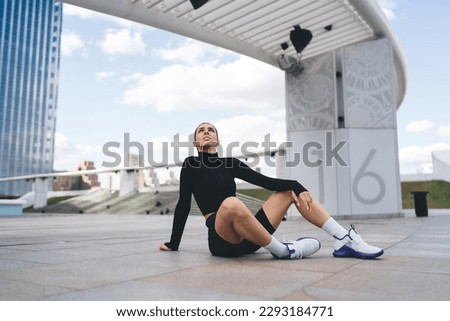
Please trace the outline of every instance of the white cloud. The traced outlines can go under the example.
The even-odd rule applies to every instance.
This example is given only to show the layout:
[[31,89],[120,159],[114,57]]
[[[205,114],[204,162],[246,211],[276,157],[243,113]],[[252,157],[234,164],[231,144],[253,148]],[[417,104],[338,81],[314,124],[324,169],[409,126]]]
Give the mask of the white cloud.
[[81,36],[74,32],[68,31],[66,31],[62,33],[61,38],[61,51],[62,55],[69,56],[71,56],[74,52],[79,51],[83,51],[84,48],[85,50],[85,44]]
[[108,29],[105,33],[104,39],[101,41],[100,46],[103,52],[108,55],[112,56],[131,55],[131,56],[144,55],[146,47],[142,37],[141,33],[137,31],[133,31],[128,29],[114,30]]
[[139,81],[144,75],[142,73],[138,72],[130,74],[120,76],[120,80],[125,83],[130,83],[134,81]]
[[400,0],[377,0],[378,3],[387,17],[390,21],[395,20],[396,16],[395,11],[397,5],[399,1]]
[[102,150],[102,146],[94,146],[82,144],[77,144],[73,145],[68,137],[60,133],[56,132],[55,135],[55,147],[54,166],[54,170],[60,171],[65,170],[74,170],[78,164],[80,162],[85,160],[94,161],[96,167],[98,168],[101,163],[104,156]]
[[[94,146],[85,144],[76,144],[75,147],[76,152],[79,154],[83,155],[101,152],[102,151],[102,147],[98,146]],[[82,160],[84,160],[83,158]]]
[[[122,103],[132,106],[149,107],[162,111],[215,109],[238,110],[257,110],[274,113],[284,104],[284,86],[283,73],[278,69],[247,57],[240,56],[217,47],[194,40],[188,39],[177,48],[153,50],[153,54],[162,59],[176,63],[163,68],[156,73],[148,75],[135,73],[128,77],[122,77],[122,80],[129,82],[129,89],[122,94]],[[225,55],[229,55],[230,61],[226,63]],[[284,106],[281,110],[284,114]]]
[[410,122],[407,126],[407,131],[410,132],[415,133],[430,132],[433,127],[434,127],[434,123],[430,120],[419,120],[421,121],[416,121]]
[[403,148],[399,149],[399,155],[400,167],[410,167],[410,165],[414,165],[419,168],[426,164],[430,164],[432,161],[432,157],[431,155],[433,151],[437,151],[450,149],[450,144],[445,143],[437,143],[422,147],[416,146],[410,146]]
[[[266,115],[255,116],[251,115],[243,115],[219,120],[214,123],[218,131],[221,144],[220,148],[223,156],[239,156],[245,154],[265,151],[264,144],[266,135],[270,133],[269,141],[275,145],[270,147],[271,150],[277,148],[286,141],[286,126],[284,118],[276,119]],[[273,163],[276,160],[269,158],[269,161],[262,156],[257,159],[249,158],[249,165],[255,167],[259,167],[265,175],[276,176],[276,169]]]
[[450,126],[440,126],[438,130],[438,135],[441,137],[450,137]]
[[201,42],[191,39],[186,39],[186,41],[180,46],[176,48],[172,48],[168,49],[167,48],[157,49],[153,50],[153,54],[157,56],[161,59],[170,61],[172,62],[189,64],[191,65],[205,63],[206,60],[210,63],[214,62],[218,63],[220,58],[229,52],[221,48],[217,47]]
[[[259,147],[258,150],[263,150],[262,144],[266,135],[270,133],[270,141],[276,143],[277,147],[285,141],[285,130],[286,130],[284,118],[276,120],[277,119],[262,115],[257,116],[251,115],[242,115],[234,117],[219,120],[213,123],[219,132],[219,139],[225,151],[228,146],[232,143],[239,142],[240,147],[247,142],[257,143]],[[237,148],[232,150],[237,154],[242,154],[237,152],[241,149]]]
[[55,132],[55,149],[57,150],[62,149],[66,150],[69,146],[69,138],[61,133]]
[[122,94],[122,102],[127,105],[155,108],[160,111],[191,110],[195,111],[202,110],[223,110],[256,111],[263,113],[278,109],[284,109],[284,74],[278,69],[247,57],[241,56],[235,61],[218,65],[208,63],[201,65],[174,65],[162,68],[159,72],[149,75],[141,75],[131,87]]
[[100,82],[103,82],[108,79],[115,77],[117,73],[115,72],[100,71],[95,73],[95,79]]

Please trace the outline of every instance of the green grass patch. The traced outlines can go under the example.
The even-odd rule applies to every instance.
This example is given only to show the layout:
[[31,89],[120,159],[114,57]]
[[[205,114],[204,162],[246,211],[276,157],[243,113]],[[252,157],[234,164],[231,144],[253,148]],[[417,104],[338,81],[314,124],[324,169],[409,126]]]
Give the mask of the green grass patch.
[[60,202],[74,197],[73,195],[71,196],[60,196],[56,197],[48,198],[47,202],[47,206],[55,204]]
[[[56,197],[52,197],[47,199],[47,206],[55,204],[60,202],[71,198],[76,196],[60,196]],[[24,212],[36,212],[41,210],[39,209],[34,209],[33,206],[31,206],[24,209]]]
[[247,189],[243,190],[238,190],[239,193],[258,199],[265,201],[266,200],[273,194],[273,191],[271,191],[264,189]]
[[450,183],[445,181],[437,180],[432,181],[416,182],[405,182],[401,183],[402,197],[402,204],[403,208],[414,208],[414,198],[412,192],[417,191],[424,191],[429,192],[427,195],[427,202],[428,208],[450,208]]

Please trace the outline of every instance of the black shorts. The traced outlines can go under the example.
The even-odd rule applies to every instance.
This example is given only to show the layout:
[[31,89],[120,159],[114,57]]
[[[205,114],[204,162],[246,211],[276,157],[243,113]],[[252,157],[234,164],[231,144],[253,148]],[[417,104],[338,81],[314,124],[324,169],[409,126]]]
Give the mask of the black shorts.
[[[244,239],[240,244],[232,244],[228,242],[219,236],[216,231],[215,228],[216,213],[213,213],[206,221],[206,225],[208,228],[208,241],[209,249],[212,255],[222,257],[237,257],[242,255],[254,253],[256,251],[261,247]],[[260,222],[269,233],[272,234],[275,232],[275,228],[271,224],[262,208],[255,215],[256,219]]]

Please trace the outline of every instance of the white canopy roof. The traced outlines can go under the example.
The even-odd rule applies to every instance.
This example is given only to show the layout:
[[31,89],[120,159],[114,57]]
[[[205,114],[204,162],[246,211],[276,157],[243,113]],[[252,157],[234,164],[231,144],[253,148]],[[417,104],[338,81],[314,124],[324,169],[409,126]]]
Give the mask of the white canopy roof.
[[394,45],[394,53],[397,89],[397,108],[402,103],[406,90],[406,67],[401,49],[387,19],[375,0],[210,0],[196,11],[189,0],[64,0],[64,2],[134,21],[216,45],[273,65],[278,67],[278,59],[281,54],[296,55],[295,48],[291,44],[286,51],[281,48],[281,43],[288,42],[290,32],[296,24],[312,32],[314,38],[302,53],[302,58],[306,59],[351,44],[380,37],[389,37]]

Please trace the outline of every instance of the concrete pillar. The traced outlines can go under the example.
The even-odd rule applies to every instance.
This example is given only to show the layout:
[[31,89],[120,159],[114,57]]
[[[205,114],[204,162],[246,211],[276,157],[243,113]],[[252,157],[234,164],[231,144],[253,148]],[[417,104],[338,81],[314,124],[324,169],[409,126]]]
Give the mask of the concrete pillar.
[[138,191],[138,186],[139,174],[137,170],[121,170],[120,173],[120,181],[119,196],[123,196]]
[[350,217],[372,217],[401,216],[401,196],[398,156],[394,78],[393,51],[389,39],[380,39],[351,46],[304,61],[305,71],[297,78],[286,73],[287,134],[287,138],[294,146],[287,150],[286,167],[290,177],[299,180],[333,216]]
[[47,204],[48,181],[48,178],[36,178],[34,181],[33,185],[34,197],[34,201],[33,208],[36,208],[34,209],[45,207]]
[[286,166],[286,151],[285,149],[281,149],[276,153],[275,157],[276,163],[276,177],[281,178],[289,178],[289,172]]

